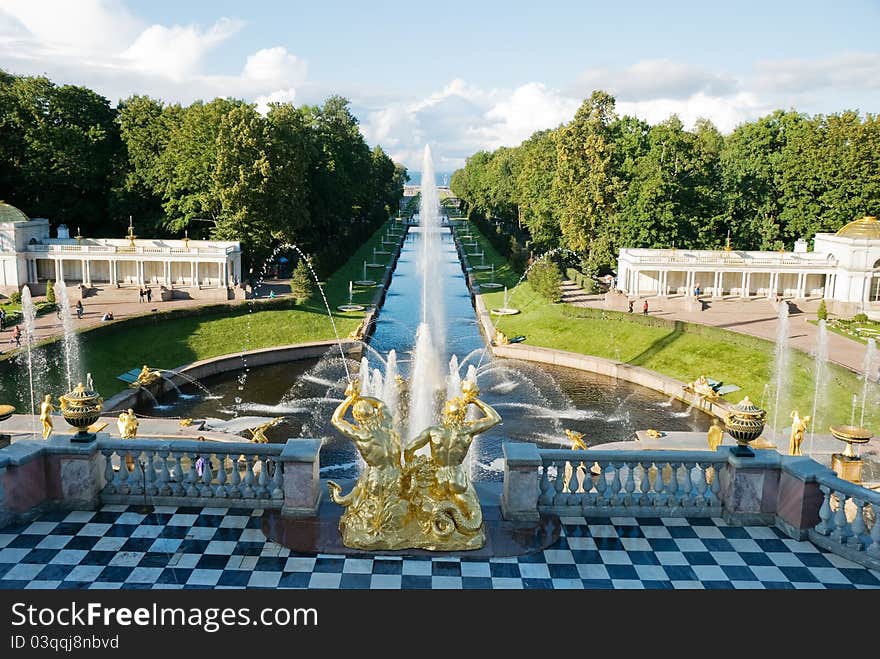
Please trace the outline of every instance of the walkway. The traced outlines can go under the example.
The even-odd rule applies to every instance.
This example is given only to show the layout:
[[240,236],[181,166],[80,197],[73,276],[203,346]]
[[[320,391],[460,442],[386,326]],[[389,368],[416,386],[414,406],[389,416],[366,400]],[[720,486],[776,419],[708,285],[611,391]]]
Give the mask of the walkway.
[[[647,298],[651,316],[712,326],[765,339],[772,342],[776,341],[778,315],[774,304],[766,299],[743,300],[739,298],[727,298],[723,300],[703,299],[704,311],[689,312],[672,309],[675,298],[639,297],[634,306],[634,311],[640,313],[643,301]],[[806,303],[790,304],[789,328],[788,339],[791,346],[808,353],[815,353],[818,339],[818,327],[806,321],[815,319],[815,311],[819,301],[811,301]],[[862,374],[866,345],[829,331],[828,336],[828,360],[857,373]],[[563,286],[563,301],[581,307],[606,308],[604,294],[588,295],[572,281],[564,281]],[[608,307],[623,311],[626,306],[626,295],[620,294],[621,303]]]
[[733,527],[719,519],[647,518],[563,518],[560,539],[544,551],[512,558],[357,556],[297,553],[267,540],[261,531],[261,511],[219,508],[156,507],[148,516],[137,512],[137,506],[106,505],[97,511],[51,512],[36,521],[0,529],[0,589],[88,589],[295,588],[351,589],[880,589],[880,571],[867,569],[805,542],[792,540],[773,527]]

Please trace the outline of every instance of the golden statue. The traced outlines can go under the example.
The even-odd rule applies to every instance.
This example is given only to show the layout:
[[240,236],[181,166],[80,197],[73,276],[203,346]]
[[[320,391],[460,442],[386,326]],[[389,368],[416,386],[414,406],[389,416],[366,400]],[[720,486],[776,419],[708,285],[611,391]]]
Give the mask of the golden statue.
[[649,438],[654,439],[660,438],[663,434],[662,432],[652,428],[648,428],[645,433]]
[[[475,435],[496,425],[502,419],[491,407],[476,398],[480,392],[472,381],[462,382],[462,396],[447,400],[442,423],[426,429],[415,438],[401,455],[401,440],[393,425],[392,416],[384,403],[378,399],[359,395],[359,383],[355,380],[348,385],[344,400],[337,408],[331,420],[334,426],[354,441],[366,464],[366,468],[349,494],[343,495],[341,486],[331,480],[328,484],[331,500],[345,507],[339,526],[345,546],[363,549],[391,549],[418,548],[442,551],[476,549],[483,545],[482,513],[478,498],[463,463]],[[475,405],[484,415],[468,422],[465,416],[470,405]],[[415,453],[424,446],[430,446],[430,457]],[[350,408],[355,424],[345,419]]]
[[713,417],[712,426],[708,429],[707,437],[708,445],[710,450],[714,451],[722,444],[724,429],[717,417]]
[[588,448],[586,444],[583,439],[584,436],[583,433],[579,432],[569,429],[565,429],[564,431],[567,437],[572,444],[573,449],[585,450]]
[[503,345],[509,345],[509,340],[504,333],[496,329],[494,340],[494,344],[498,346]]
[[117,426],[121,438],[126,439],[133,439],[137,436],[138,420],[131,407],[126,411],[120,413],[117,422]]
[[790,417],[792,421],[789,448],[789,455],[798,456],[802,455],[800,448],[802,443],[805,431],[811,419],[811,416],[800,417],[798,411],[796,410],[791,412]]
[[348,338],[355,340],[363,340],[365,328],[363,320],[356,328],[349,333]]
[[129,385],[133,388],[149,385],[159,379],[160,375],[159,370],[152,370],[145,364],[134,382]]
[[52,403],[52,398],[51,394],[46,394],[40,408],[40,418],[42,425],[42,437],[47,440],[53,431],[53,423],[51,416],[55,409]]
[[714,399],[719,397],[719,395],[703,374],[694,381],[685,385],[685,389],[688,389],[696,394],[708,399]]
[[254,443],[268,443],[269,439],[264,434],[267,429],[278,424],[284,417],[276,417],[252,429],[248,429],[252,436],[250,440]]
[[[587,450],[588,448],[583,438],[583,433],[568,429],[563,430],[567,437],[572,444],[572,448],[576,450]],[[578,465],[578,475],[577,477],[578,485],[577,492],[583,492],[583,479],[586,468],[584,462],[581,461]],[[570,462],[566,462],[565,467],[563,489],[567,490],[570,481],[572,476],[573,470]]]
[[193,418],[181,418],[179,422],[180,427],[187,427],[192,426],[193,422]]

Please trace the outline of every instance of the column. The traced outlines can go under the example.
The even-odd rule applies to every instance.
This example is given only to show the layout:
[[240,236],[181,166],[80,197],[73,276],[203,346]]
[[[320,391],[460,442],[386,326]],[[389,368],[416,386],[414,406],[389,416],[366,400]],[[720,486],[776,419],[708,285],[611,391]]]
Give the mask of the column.
[[173,281],[172,262],[170,261],[166,261],[167,274],[166,275],[165,284],[169,287],[173,285]]
[[744,270],[741,274],[741,283],[740,298],[748,298],[747,278],[747,274]]
[[767,295],[768,298],[775,298],[777,291],[777,273],[771,271],[769,278],[768,290]]
[[190,286],[196,285],[196,263],[193,261],[190,262],[191,268]]
[[666,297],[667,293],[667,282],[668,270],[662,270],[658,272],[658,295],[662,297]]
[[833,293],[833,289],[835,282],[835,274],[831,273],[826,273],[824,282],[823,287],[823,299],[832,299]]
[[136,262],[136,266],[137,282],[140,286],[144,286],[144,275],[143,262],[139,260]]
[[640,271],[636,269],[633,273],[634,282],[633,283],[633,288],[634,294],[637,298],[639,295],[639,287]]
[[713,290],[713,298],[721,298],[723,291],[723,271],[716,271],[714,279]]
[[686,292],[686,296],[691,297],[693,293],[695,275],[695,271],[688,271],[686,275],[686,286],[685,284]]
[[797,291],[798,289],[797,297],[803,299],[801,298],[806,298],[806,289],[807,273],[803,272],[799,274],[798,284]]
[[83,277],[83,281],[86,285],[91,286],[90,271],[90,261],[86,259],[82,259]]
[[64,281],[63,268],[63,260],[58,258],[55,262],[56,267],[55,270],[55,277],[56,281]]
[[225,268],[223,262],[218,262],[218,282],[217,287],[222,289],[225,285]]
[[745,287],[745,297],[750,297],[751,283],[751,272],[747,272],[746,274],[745,281],[746,282]]
[[109,270],[109,275],[110,285],[116,285],[118,280],[116,262],[116,260],[112,258],[108,260]]

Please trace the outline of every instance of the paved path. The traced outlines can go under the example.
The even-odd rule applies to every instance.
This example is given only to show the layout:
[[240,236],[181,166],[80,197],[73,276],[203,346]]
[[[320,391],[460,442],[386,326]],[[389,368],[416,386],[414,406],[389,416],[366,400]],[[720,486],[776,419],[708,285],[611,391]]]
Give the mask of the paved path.
[[[648,299],[651,316],[708,325],[773,341],[777,339],[778,317],[775,304],[765,299],[743,300],[739,298],[729,298],[722,300],[704,299],[705,310],[690,312],[673,309],[676,298],[649,297],[638,299],[634,305],[635,312],[640,313],[644,299]],[[808,353],[815,353],[818,339],[818,327],[806,321],[814,320],[818,299],[804,303],[790,304],[788,340],[791,346]],[[828,331],[828,360],[858,373],[863,373],[866,345]],[[582,307],[606,308],[604,294],[588,295],[571,281],[565,281],[563,287],[563,301]],[[613,308],[625,308],[626,296],[621,295],[622,302]]]

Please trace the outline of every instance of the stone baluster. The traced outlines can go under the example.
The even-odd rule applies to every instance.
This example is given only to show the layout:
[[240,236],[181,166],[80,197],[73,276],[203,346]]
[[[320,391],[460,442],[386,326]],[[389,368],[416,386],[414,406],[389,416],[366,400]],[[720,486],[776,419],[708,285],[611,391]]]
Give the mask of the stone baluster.
[[269,476],[267,472],[267,461],[265,456],[254,456],[254,462],[260,459],[260,472],[257,481],[257,487],[256,489],[258,498],[265,499],[269,498]]
[[283,463],[282,463],[274,459],[271,461],[273,468],[271,494],[271,499],[283,499],[284,495],[283,486]]
[[624,490],[626,494],[624,496],[624,505],[633,505],[634,501],[637,505],[639,499],[639,495],[634,495],[635,489],[634,471],[636,463],[632,462],[626,462],[625,464],[627,471],[626,481],[624,485]]
[[199,493],[197,485],[199,478],[196,467],[196,463],[198,455],[197,453],[184,452],[181,458],[186,457],[189,463],[189,467],[185,478],[186,496],[193,499],[198,497]]
[[230,456],[231,468],[231,484],[228,489],[230,498],[238,499],[242,497],[240,486],[241,482],[239,458]]
[[843,544],[851,534],[849,522],[846,517],[846,513],[845,509],[848,496],[839,492],[836,492],[838,503],[838,508],[834,516],[834,521],[835,527],[831,534],[831,539],[839,543]]
[[128,455],[128,451],[116,452],[119,459],[119,469],[117,473],[117,493],[125,495],[130,493],[128,465],[126,459]]
[[560,463],[556,463],[556,475],[554,483],[554,487],[555,493],[553,499],[553,505],[556,506],[566,505],[568,497],[564,490],[565,478],[564,480],[565,468],[568,462],[564,461]]
[[213,479],[212,458],[212,453],[204,453],[199,456],[202,460],[202,473],[200,481],[197,487],[200,497],[213,497],[213,487],[212,483]]
[[815,526],[815,531],[822,535],[829,535],[833,528],[833,524],[831,520],[833,514],[830,505],[831,495],[831,491],[829,487],[820,484],[820,489],[824,496],[819,512],[820,522]]
[[618,505],[622,503],[622,495],[621,497],[622,483],[620,477],[620,467],[616,464],[611,463],[610,466],[614,470],[609,495],[609,501],[610,505]]
[[681,504],[685,506],[689,506],[693,505],[693,488],[691,474],[692,465],[687,463],[682,464],[683,470],[683,484],[680,499]]
[[666,487],[663,477],[663,471],[667,463],[659,462],[655,462],[654,465],[655,469],[655,473],[652,486],[654,493],[652,504],[656,507],[660,507],[665,506],[667,495],[665,491]]
[[130,457],[132,464],[132,470],[129,475],[129,493],[133,495],[139,495],[143,494],[143,485],[144,474],[142,474],[142,467],[140,461],[140,451],[126,451],[126,463]]
[[242,483],[241,489],[242,497],[246,499],[255,498],[254,483],[253,465],[247,456],[243,456],[245,469],[245,476]]
[[606,477],[606,471],[605,469],[608,463],[602,462],[597,462],[599,469],[599,473],[596,485],[596,505],[601,506],[608,505],[608,499],[606,493],[608,489]]
[[668,495],[667,504],[670,507],[674,507],[679,503],[678,494],[679,487],[678,484],[678,472],[681,463],[675,462],[670,462],[671,474],[670,481],[667,490]]
[[549,475],[549,465],[544,464],[542,468],[541,476],[539,482],[539,502],[543,505],[548,505],[552,504],[554,495],[550,482]]
[[104,479],[105,483],[102,492],[108,494],[113,494],[117,492],[115,483],[116,477],[116,471],[113,469],[112,458],[114,452],[111,450],[105,450],[101,452],[105,458]]
[[226,498],[228,495],[226,484],[227,480],[226,461],[228,456],[225,454],[217,454],[218,462],[217,481],[217,485],[214,489],[214,496],[217,498]]
[[651,490],[650,473],[651,462],[649,460],[638,464],[641,471],[639,483],[638,504],[641,505],[650,505],[652,500]]
[[722,470],[722,466],[717,466],[713,467],[713,476],[709,489],[707,492],[707,502],[711,505],[720,505],[721,483],[720,475]]
[[872,542],[866,551],[868,555],[880,559],[880,504],[871,503],[871,507],[874,515],[874,522],[870,536]]
[[174,496],[181,497],[186,494],[186,489],[185,478],[181,463],[182,453],[172,453],[173,465],[171,473],[172,479],[170,485],[170,487]]
[[[145,458],[146,462],[145,469],[145,481],[144,486],[146,494],[152,496],[156,495],[158,491],[155,481],[156,481],[156,474],[154,460],[154,450],[145,451]],[[159,459],[161,462],[161,457]]]
[[161,496],[170,496],[172,492],[169,482],[169,459],[171,459],[171,453],[163,457],[162,453],[157,453],[157,493]]
[[866,525],[863,517],[865,501],[853,497],[852,501],[856,509],[855,516],[851,526],[852,535],[847,538],[847,544],[858,551],[862,550],[865,546],[863,535],[866,530]]
[[708,489],[708,485],[706,481],[706,466],[700,463],[697,467],[697,475],[695,480],[693,497],[695,504],[699,507],[703,507],[708,503],[705,495]]

